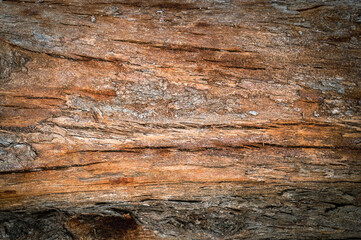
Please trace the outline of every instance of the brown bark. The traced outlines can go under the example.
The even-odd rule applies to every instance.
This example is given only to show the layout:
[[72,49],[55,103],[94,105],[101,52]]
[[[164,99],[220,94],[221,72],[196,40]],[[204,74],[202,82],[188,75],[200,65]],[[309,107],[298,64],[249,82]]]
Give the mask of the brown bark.
[[361,130],[360,119],[361,97],[360,79],[361,53],[361,4],[357,1],[112,1],[59,0],[38,1],[1,1],[0,7],[0,239],[188,239],[270,239],[306,239],[311,238],[338,239],[361,238]]

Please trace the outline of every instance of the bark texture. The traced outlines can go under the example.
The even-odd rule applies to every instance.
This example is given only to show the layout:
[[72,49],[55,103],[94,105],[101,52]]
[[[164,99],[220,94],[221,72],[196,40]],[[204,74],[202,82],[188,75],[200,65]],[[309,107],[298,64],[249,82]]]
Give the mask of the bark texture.
[[361,81],[361,2],[356,0],[269,1],[261,0],[208,1],[42,0],[2,0],[0,4],[0,239],[318,239],[361,239]]

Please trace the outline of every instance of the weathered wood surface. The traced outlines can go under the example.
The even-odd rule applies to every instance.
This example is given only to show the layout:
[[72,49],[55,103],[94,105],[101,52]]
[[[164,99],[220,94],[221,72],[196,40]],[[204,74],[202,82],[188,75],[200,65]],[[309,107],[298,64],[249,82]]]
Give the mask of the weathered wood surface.
[[332,239],[361,238],[361,128],[360,119],[361,97],[360,79],[361,73],[361,3],[357,1],[136,1],[73,1],[69,0],[29,1],[3,1],[0,7],[0,238],[9,239],[159,239],[198,239],[327,238]]

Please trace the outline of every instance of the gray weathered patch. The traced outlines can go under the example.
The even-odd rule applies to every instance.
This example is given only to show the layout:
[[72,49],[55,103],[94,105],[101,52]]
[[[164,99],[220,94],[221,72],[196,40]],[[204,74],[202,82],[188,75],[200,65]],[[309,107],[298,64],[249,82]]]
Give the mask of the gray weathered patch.
[[13,142],[12,139],[6,136],[0,136],[0,171],[15,170],[21,169],[27,166],[29,162],[35,160],[37,155],[33,148],[28,144],[16,142]]
[[28,61],[29,61],[29,57],[17,51],[12,48],[7,44],[0,42],[0,82],[9,77],[13,71],[20,70],[26,70],[25,66]]

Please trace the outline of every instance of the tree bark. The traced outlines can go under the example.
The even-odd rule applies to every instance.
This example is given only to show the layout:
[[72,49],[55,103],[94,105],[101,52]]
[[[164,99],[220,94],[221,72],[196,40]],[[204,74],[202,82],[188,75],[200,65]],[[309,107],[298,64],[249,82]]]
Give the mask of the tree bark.
[[360,122],[361,94],[360,82],[361,70],[361,5],[359,1],[304,0],[286,1],[172,1],[76,0],[21,1],[2,0],[0,7],[0,239],[271,239],[340,239],[361,238],[361,126]]

